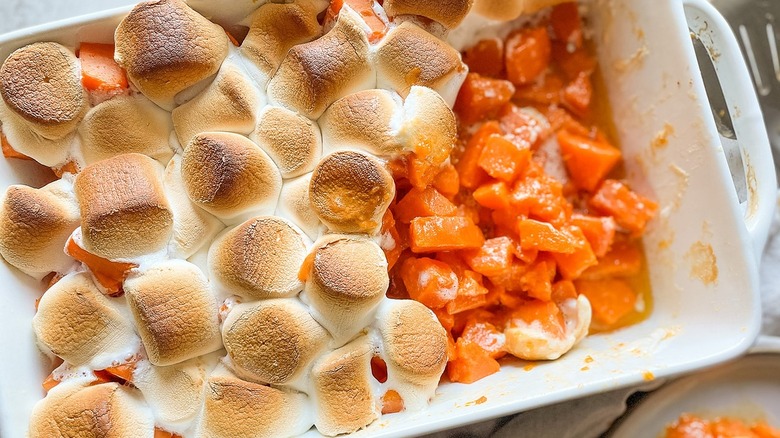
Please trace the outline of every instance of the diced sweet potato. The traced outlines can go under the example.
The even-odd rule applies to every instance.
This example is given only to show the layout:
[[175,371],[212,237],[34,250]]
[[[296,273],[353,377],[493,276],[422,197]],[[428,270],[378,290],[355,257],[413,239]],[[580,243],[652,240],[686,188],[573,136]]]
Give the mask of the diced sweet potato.
[[508,183],[513,182],[518,175],[524,171],[531,159],[531,152],[530,148],[517,145],[511,141],[501,136],[495,135],[491,135],[487,140],[484,147],[481,152],[478,161],[478,165],[490,176]]
[[612,169],[619,161],[621,157],[620,151],[608,144],[591,140],[587,138],[563,130],[558,132],[557,137],[562,157],[572,181],[580,188],[589,191],[594,191]]
[[498,123],[494,121],[490,121],[481,125],[480,127],[469,140],[462,155],[456,165],[460,178],[460,186],[472,189],[477,187],[487,178],[487,174],[478,165],[478,161],[482,151],[489,137],[494,134],[501,134],[501,130]]
[[507,76],[510,81],[516,85],[522,85],[530,83],[546,70],[549,64],[551,55],[551,44],[549,36],[545,27],[540,26],[520,30],[511,35],[506,42],[505,51],[505,57]]
[[420,217],[412,220],[410,226],[410,245],[413,252],[418,253],[464,249],[478,248],[485,242],[482,232],[469,218],[456,216],[452,217],[434,217]]
[[428,258],[417,258],[411,257],[402,262],[400,274],[411,298],[420,302],[430,308],[442,308],[456,297],[458,289],[458,280],[456,275],[448,265],[442,262]]
[[578,280],[574,283],[577,291],[587,297],[591,304],[594,320],[608,327],[612,326],[624,317],[635,310],[637,295],[625,280],[611,278],[613,279],[591,280]]
[[395,208],[396,218],[403,223],[410,223],[413,219],[418,217],[441,216],[454,216],[457,211],[457,207],[434,188],[431,187],[423,189],[412,188],[398,203]]
[[483,244],[479,249],[467,250],[461,252],[463,258],[473,270],[481,274],[489,277],[499,275],[510,267],[513,259],[513,243],[511,238],[503,236],[485,240]]
[[478,344],[459,338],[456,343],[456,359],[449,362],[447,366],[447,373],[451,382],[472,383],[499,371],[500,367],[499,363],[486,351]]
[[503,105],[509,102],[515,92],[515,87],[511,82],[482,76],[476,73],[469,73],[460,90],[453,109],[458,116],[462,124],[469,125],[496,115]]
[[658,207],[655,202],[636,193],[623,183],[616,180],[605,180],[590,201],[591,205],[602,213],[611,215],[620,226],[636,234],[642,234],[649,220],[653,218]]

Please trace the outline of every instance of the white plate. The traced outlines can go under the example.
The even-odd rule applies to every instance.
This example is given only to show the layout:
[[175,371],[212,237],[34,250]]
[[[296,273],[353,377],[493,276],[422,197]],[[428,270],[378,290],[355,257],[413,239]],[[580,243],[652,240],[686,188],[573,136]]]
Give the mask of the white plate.
[[635,407],[610,435],[610,438],[656,438],[664,431],[666,426],[678,419],[682,413],[690,413],[705,418],[713,418],[719,416],[738,418],[748,422],[762,420],[775,427],[780,427],[780,338],[767,338],[761,340],[748,356],[703,372],[684,377],[670,382],[652,393]]
[[[495,417],[709,366],[744,353],[757,335],[760,319],[757,265],[774,205],[774,171],[758,105],[739,51],[726,25],[703,0],[688,0],[689,11],[700,16],[697,29],[719,42],[718,65],[726,93],[743,150],[750,196],[747,208],[740,207],[711,115],[689,37],[688,26],[680,0],[656,0],[650,8],[646,0],[593,0],[589,19],[603,70],[630,181],[637,190],[660,201],[659,217],[652,223],[645,241],[655,306],[649,320],[611,334],[592,336],[563,358],[525,370],[522,363],[505,365],[500,372],[471,385],[441,384],[428,410],[386,415],[357,436],[396,436],[417,435]],[[24,437],[30,409],[43,395],[40,384],[50,368],[37,350],[30,325],[34,301],[41,293],[40,285],[0,262],[0,411],[0,437]],[[121,11],[65,21],[0,37],[0,59],[4,59],[12,50],[34,41],[53,40],[72,47],[79,41],[111,41],[114,28],[125,12]],[[0,160],[0,187],[19,182],[40,185],[18,160]]]

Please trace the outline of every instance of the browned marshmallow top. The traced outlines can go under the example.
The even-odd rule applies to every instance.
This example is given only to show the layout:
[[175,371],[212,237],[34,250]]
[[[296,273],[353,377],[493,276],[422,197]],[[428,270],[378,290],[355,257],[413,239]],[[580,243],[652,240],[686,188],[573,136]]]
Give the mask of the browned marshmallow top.
[[227,373],[221,373],[210,376],[206,384],[205,399],[201,416],[194,436],[200,437],[263,438],[267,437],[296,436],[308,430],[312,424],[308,410],[307,397],[301,393],[283,391],[275,388],[242,380]]
[[78,206],[67,181],[60,180],[40,189],[17,185],[9,187],[0,205],[0,253],[6,261],[31,276],[40,277],[53,271],[63,272],[72,262],[63,251],[67,240],[73,230],[79,226],[80,219]]
[[300,2],[296,4],[281,4],[269,2],[261,6],[253,15],[249,31],[241,46],[242,53],[257,66],[260,71],[268,77],[273,76],[290,48],[296,45],[308,42],[321,35],[321,27],[317,20],[317,15],[320,11],[310,2]]
[[458,25],[468,13],[474,0],[386,0],[383,5],[385,10],[390,17],[401,15],[417,15],[425,17],[438,22],[448,28],[452,28]]
[[96,437],[105,438],[132,438],[142,436],[152,436],[154,432],[154,421],[151,412],[145,404],[138,399],[137,390],[114,383],[107,383],[91,386],[82,386],[80,382],[60,384],[40,403],[34,409],[31,416],[29,434],[30,438]]
[[369,54],[369,45],[360,17],[346,5],[339,15],[337,23],[327,34],[311,42],[292,47],[274,76],[268,84],[268,93],[271,100],[296,111],[307,117],[317,119],[331,103],[339,98],[356,91],[373,87],[375,83],[375,75]]
[[293,299],[266,300],[255,304],[241,304],[235,307],[226,320],[223,329],[223,341],[232,365],[238,374],[263,383],[280,384],[290,383],[303,376],[312,360],[326,347],[329,340],[328,334],[310,315],[306,307],[298,301]]
[[260,115],[253,137],[261,148],[265,150],[279,167],[283,178],[287,179],[296,177],[312,171],[321,157],[322,145],[322,138],[318,125],[307,118],[285,108],[277,107],[267,107]]
[[62,137],[73,130],[84,115],[88,107],[87,95],[81,85],[78,62],[74,54],[56,42],[32,43],[15,51],[6,59],[0,68],[0,94],[8,107],[16,114],[28,122],[33,130],[45,138],[57,139]]
[[374,233],[381,226],[381,220],[395,193],[395,185],[392,177],[383,163],[373,157],[363,153],[351,151],[343,151],[331,154],[320,161],[313,173],[309,188],[309,195],[311,206],[325,225],[333,231],[351,233]]
[[303,286],[298,277],[298,272],[306,254],[306,247],[302,234],[284,219],[271,216],[261,216],[246,221],[217,238],[209,251],[209,267],[213,278],[217,279],[227,289],[232,293],[256,299],[288,297],[297,294]]
[[188,195],[193,202],[207,211],[222,219],[231,219],[248,212],[267,214],[274,211],[282,183],[279,171],[266,153],[250,140],[240,134],[209,132],[196,135],[187,146],[182,157],[182,175]]
[[80,125],[78,131],[81,138],[81,148],[85,161],[89,164],[124,153],[140,153],[165,163],[172,157],[173,151],[169,144],[169,139],[171,128],[170,115],[146,99],[139,97],[117,96],[96,106],[89,111]]
[[133,346],[136,340],[131,323],[116,309],[116,302],[106,297],[101,293],[86,273],[68,275],[58,282],[47,291],[42,298],[32,324],[39,343],[45,346],[53,353],[74,365],[88,365],[96,360],[101,361],[100,355],[122,352]]
[[77,175],[74,187],[81,208],[81,226],[85,249],[99,256],[110,259],[130,258],[158,250],[166,245],[171,234],[173,218],[160,181],[162,169],[159,163],[146,156],[138,154],[124,154],[89,165]]
[[371,423],[380,413],[375,402],[372,388],[370,362],[375,353],[366,336],[361,336],[349,344],[322,357],[315,364],[312,371],[313,391],[317,409],[315,424],[318,430],[325,435],[334,435],[353,432]]
[[173,260],[161,263],[126,280],[124,284],[127,299],[149,359],[152,364],[161,366],[174,364],[221,348],[217,303],[209,288],[208,280],[196,265],[180,260]]
[[381,248],[373,241],[365,237],[344,235],[325,235],[314,251],[311,270],[306,286],[306,297],[315,312],[315,318],[328,329],[334,338],[341,343],[348,341],[367,325],[373,310],[383,298],[388,287],[387,262]]
[[176,94],[216,73],[227,54],[229,42],[227,36],[220,26],[209,21],[193,10],[182,0],[154,0],[138,4],[120,23],[115,34],[115,57],[118,63],[127,70],[128,77],[136,87],[154,102],[166,109],[171,109]]

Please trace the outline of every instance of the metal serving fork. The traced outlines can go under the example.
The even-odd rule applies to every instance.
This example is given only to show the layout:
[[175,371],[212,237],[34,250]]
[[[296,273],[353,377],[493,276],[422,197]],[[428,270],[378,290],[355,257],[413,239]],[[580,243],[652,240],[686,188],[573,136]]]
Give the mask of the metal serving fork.
[[737,37],[751,73],[761,106],[770,141],[772,145],[775,167],[780,171],[780,48],[780,0],[711,0],[713,4],[728,21]]

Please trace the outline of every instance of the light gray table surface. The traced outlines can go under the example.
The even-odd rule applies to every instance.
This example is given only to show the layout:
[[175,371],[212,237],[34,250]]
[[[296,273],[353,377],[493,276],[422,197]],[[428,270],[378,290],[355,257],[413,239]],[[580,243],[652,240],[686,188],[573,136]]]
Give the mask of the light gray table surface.
[[0,0],[0,34],[22,28],[54,21],[98,11],[136,3],[132,0]]

